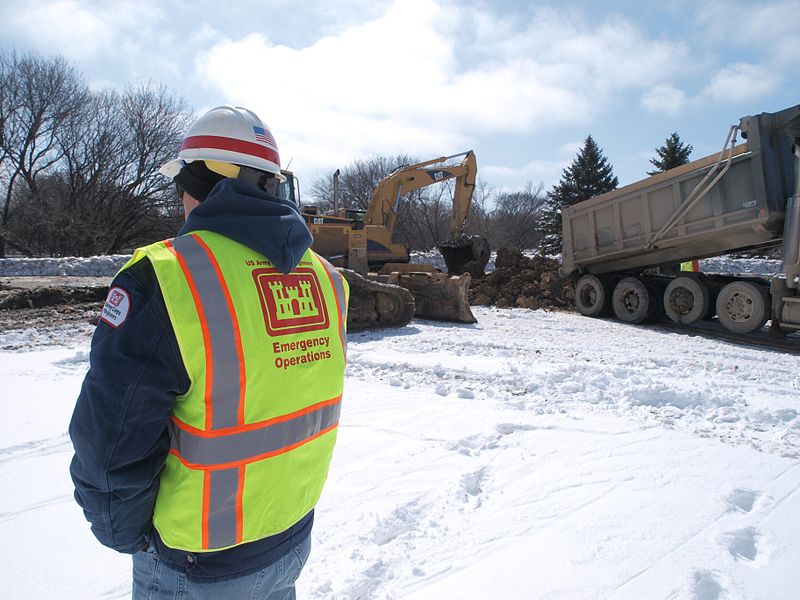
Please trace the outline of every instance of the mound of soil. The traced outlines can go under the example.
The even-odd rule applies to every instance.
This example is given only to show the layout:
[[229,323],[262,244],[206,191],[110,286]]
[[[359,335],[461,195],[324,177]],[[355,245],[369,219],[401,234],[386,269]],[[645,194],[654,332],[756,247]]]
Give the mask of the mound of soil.
[[471,305],[496,306],[500,308],[515,307],[533,309],[546,309],[555,308],[566,309],[574,307],[574,288],[570,278],[562,278],[558,272],[559,264],[556,260],[542,256],[526,257],[518,250],[511,248],[500,248],[495,259],[495,270],[484,277],[471,282],[469,296]]
[[57,286],[47,286],[28,289],[0,289],[0,310],[35,308],[100,302],[104,301],[108,292],[108,286],[80,288]]

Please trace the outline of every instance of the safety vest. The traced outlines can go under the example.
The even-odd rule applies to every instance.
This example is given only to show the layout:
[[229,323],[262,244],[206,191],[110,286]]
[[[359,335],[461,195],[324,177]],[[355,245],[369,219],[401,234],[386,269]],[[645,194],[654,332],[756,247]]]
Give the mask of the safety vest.
[[335,444],[345,368],[348,284],[335,268],[309,249],[293,272],[285,276],[263,255],[222,235],[202,230],[139,249],[124,269],[146,257],[152,262],[191,384],[187,393],[177,397],[170,424],[171,447],[162,474],[152,522],[166,546],[193,552],[219,550],[285,531],[310,511],[320,498]]
[[680,265],[680,271],[685,272],[700,272],[699,260],[694,259],[694,260],[682,262]]

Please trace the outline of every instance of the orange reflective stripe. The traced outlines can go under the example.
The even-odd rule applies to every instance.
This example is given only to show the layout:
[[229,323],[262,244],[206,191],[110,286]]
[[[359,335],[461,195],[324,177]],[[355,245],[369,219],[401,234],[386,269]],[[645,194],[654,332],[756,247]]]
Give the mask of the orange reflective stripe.
[[236,498],[236,542],[237,544],[241,543],[243,535],[243,496],[246,467],[243,465],[239,467],[238,480],[238,486]]
[[210,248],[207,245],[198,235],[192,235],[195,239],[205,251],[214,269],[220,285],[225,297],[233,325],[236,349],[239,365],[240,376],[239,381],[239,392],[238,421],[239,425],[244,424],[244,409],[246,386],[246,373],[243,348],[241,338],[241,334],[238,320],[229,289],[222,274],[219,264]]
[[208,517],[210,506],[211,478],[210,472],[204,472],[203,489],[202,510],[201,515],[202,537],[202,548],[209,548],[209,542]]
[[332,431],[338,427],[338,421],[332,425],[324,429],[305,439],[284,447],[277,450],[264,453],[237,461],[220,464],[210,465],[202,465],[190,462],[184,459],[175,448],[171,448],[169,453],[179,460],[184,466],[190,469],[208,472],[242,467],[252,463],[284,454],[302,446]]
[[[333,273],[334,267],[324,259],[318,255],[314,254],[317,258],[324,269],[333,290],[336,304],[337,314],[337,319],[340,342],[345,353],[345,365],[346,363],[346,352],[347,344],[345,330],[346,322],[343,310],[347,308],[340,305],[339,295],[337,286],[333,279]],[[338,276],[344,278],[339,273]]]
[[[328,430],[339,422],[341,403],[331,405],[327,405],[313,412],[306,413],[294,419],[280,421],[269,427],[219,437],[202,437],[174,427],[171,430],[171,446],[174,455],[184,463],[206,468],[247,464],[254,457],[272,456],[283,452],[318,435],[320,431]],[[236,485],[230,491],[231,496],[235,495]]]
[[165,241],[166,248],[175,255],[190,289],[197,311],[202,333],[206,358],[204,401],[205,407],[205,428],[209,430],[212,426],[212,418],[213,404],[212,400],[213,382],[213,361],[209,359],[212,355],[211,339],[200,296],[193,278],[183,257],[175,249],[170,240]]
[[227,436],[268,427],[272,425],[294,419],[324,407],[336,404],[341,401],[342,395],[315,404],[299,410],[266,420],[240,426],[207,431],[196,428],[182,421],[173,415],[172,422],[181,429],[199,437],[210,438]]

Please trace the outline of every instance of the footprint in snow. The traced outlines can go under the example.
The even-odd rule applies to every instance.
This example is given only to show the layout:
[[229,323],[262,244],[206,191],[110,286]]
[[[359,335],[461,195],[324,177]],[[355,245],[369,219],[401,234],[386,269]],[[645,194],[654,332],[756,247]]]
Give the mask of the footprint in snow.
[[487,474],[487,467],[482,467],[482,468],[474,472],[466,474],[461,478],[461,497],[465,502],[469,502],[470,497],[476,498],[476,506],[480,506],[480,497],[484,491],[482,486]]
[[498,435],[489,435],[477,434],[447,444],[446,448],[467,456],[479,456],[483,450],[495,449],[498,445]]
[[694,583],[693,590],[695,600],[718,600],[724,590],[712,572],[706,571],[698,571],[694,573]]
[[743,489],[736,489],[731,492],[729,499],[729,505],[731,510],[743,513],[749,513],[753,508],[755,501],[758,496],[758,492],[748,489],[741,488]]
[[752,527],[749,527],[744,529],[731,532],[725,535],[725,543],[731,555],[737,560],[754,561],[758,554],[758,547],[757,540],[760,536],[756,529]]

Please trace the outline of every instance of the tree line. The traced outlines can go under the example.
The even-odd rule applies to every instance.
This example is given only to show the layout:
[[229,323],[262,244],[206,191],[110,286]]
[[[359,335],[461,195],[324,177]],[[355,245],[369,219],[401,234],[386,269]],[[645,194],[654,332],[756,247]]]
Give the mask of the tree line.
[[[171,183],[157,172],[161,164],[174,157],[182,137],[195,116],[184,100],[163,86],[145,82],[127,86],[122,90],[92,90],[80,73],[64,59],[0,50],[0,258],[10,251],[29,256],[82,256],[128,252],[135,247],[174,235],[182,221],[182,209]],[[528,183],[521,191],[502,191],[479,179],[464,233],[485,235],[493,248],[508,246],[554,254],[561,251],[561,208],[616,188],[619,182],[599,145],[590,134],[557,185],[546,191],[543,184]],[[417,251],[432,249],[448,237],[452,201],[453,181],[408,193],[398,208],[397,240]],[[399,166],[419,162],[419,158],[404,154],[355,160],[339,171],[339,206],[365,210],[379,181]],[[692,147],[683,143],[677,133],[672,133],[651,161],[657,173],[688,162]],[[333,176],[333,171],[314,180],[303,201],[311,200],[323,212],[333,207]]]
[[147,82],[129,86],[122,90],[92,90],[79,72],[61,57],[45,58],[38,55],[0,51],[0,258],[9,250],[29,256],[91,255],[124,252],[136,246],[174,235],[182,213],[172,184],[157,172],[161,164],[173,157],[181,137],[193,118],[184,100],[170,92],[166,87]]
[[[557,255],[561,250],[561,209],[617,188],[619,182],[608,160],[594,138],[589,134],[572,162],[562,173],[559,183],[547,191],[542,183],[529,183],[520,191],[500,191],[485,182],[478,181],[464,233],[485,235],[492,248],[507,246]],[[433,185],[410,192],[397,209],[399,225],[395,232],[398,240],[409,245],[414,250],[431,250],[448,237],[453,180],[440,185]],[[380,181],[399,166],[420,162],[420,158],[407,155],[381,156],[356,160],[339,171],[338,181],[339,205],[354,209],[365,210],[371,200],[372,192]],[[649,162],[656,168],[647,175],[668,170],[688,162],[693,147],[682,142],[677,132],[673,132]],[[333,209],[333,170],[313,182],[307,194],[322,213]]]

